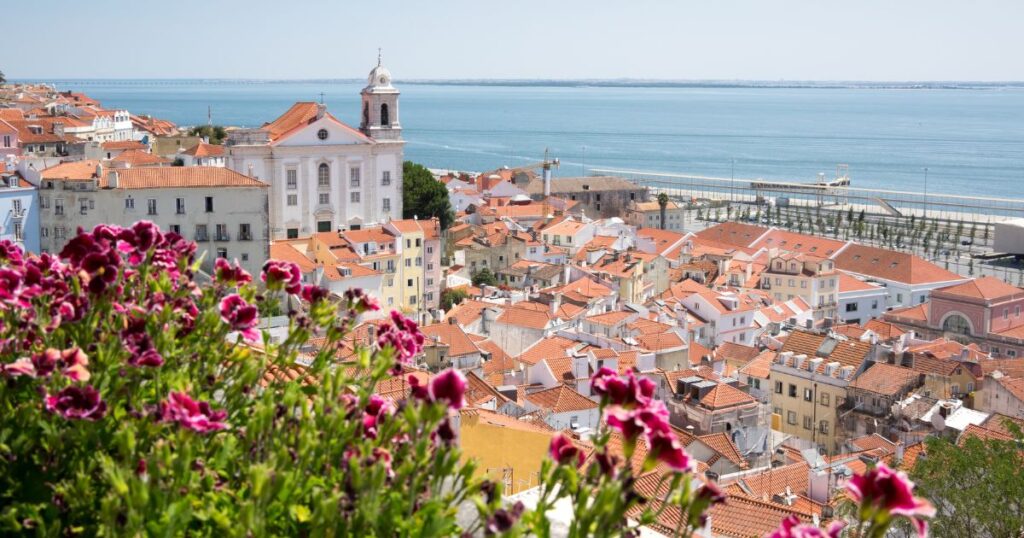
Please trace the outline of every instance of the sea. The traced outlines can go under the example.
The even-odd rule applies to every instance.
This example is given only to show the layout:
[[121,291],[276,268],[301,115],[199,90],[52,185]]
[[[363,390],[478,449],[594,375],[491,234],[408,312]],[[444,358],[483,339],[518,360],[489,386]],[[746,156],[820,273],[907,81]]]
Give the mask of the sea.
[[[875,85],[677,84],[559,82],[411,82],[395,84],[401,90],[400,119],[406,142],[406,158],[434,168],[479,171],[540,161],[546,153],[561,160],[556,176],[578,176],[598,168],[638,170],[738,178],[812,181],[821,173],[833,178],[837,164],[847,164],[854,187],[921,191],[927,183],[928,192],[1024,199],[1024,84]],[[259,81],[243,80],[52,80],[58,89],[85,92],[109,108],[123,108],[137,114],[149,114],[185,125],[206,124],[209,112],[215,125],[258,126],[275,118],[296,101],[323,100],[332,114],[355,126],[359,121],[361,80]]]

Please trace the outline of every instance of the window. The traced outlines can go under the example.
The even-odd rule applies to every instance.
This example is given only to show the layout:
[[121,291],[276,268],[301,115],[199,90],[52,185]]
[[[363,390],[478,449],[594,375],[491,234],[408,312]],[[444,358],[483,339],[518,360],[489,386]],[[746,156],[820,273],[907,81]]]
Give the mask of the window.
[[405,260],[405,267],[411,267],[412,259],[408,258],[406,259]]
[[4,147],[7,148],[13,147],[11,145],[11,138],[9,135],[5,135],[3,139],[4,141]]
[[782,280],[780,277],[776,277],[775,280],[775,285],[780,286],[782,285]]
[[352,187],[359,187],[361,180],[361,168],[357,167],[351,167],[350,170],[350,183]]
[[407,279],[407,285],[408,287],[412,287],[414,283],[414,280],[412,279]]
[[296,228],[288,228],[286,231],[286,237],[289,239],[294,239],[298,238],[298,229]]
[[1015,358],[1017,355],[1017,354],[1016,350],[1010,349],[1008,349],[1007,352],[1007,356],[1011,358]]
[[411,295],[409,298],[409,304],[416,304],[417,300],[416,296],[415,295]]
[[217,251],[217,256],[218,258],[227,259],[228,255],[227,250],[226,248],[218,248]]
[[845,311],[848,312],[857,312],[858,310],[858,303],[847,303],[845,306]]
[[392,209],[391,208],[390,198],[383,198],[382,207],[384,212],[388,212]]
[[429,278],[427,279],[426,280],[426,286],[433,286],[434,280]]
[[820,392],[820,404],[823,406],[829,406],[830,402],[830,397],[829,393],[822,392],[821,394]]
[[871,305],[871,309],[873,310],[877,310],[878,308],[878,302],[877,300],[873,300]]
[[204,224],[197,224],[195,230],[195,241],[208,241],[208,235],[207,226]]
[[804,400],[808,402],[814,401],[813,400],[813,393],[812,389],[808,388],[804,388]]
[[902,294],[898,293],[896,296],[896,302],[898,303],[902,303],[903,297],[902,299]]
[[418,267],[422,267],[422,257],[416,257],[416,266]]
[[325,187],[330,185],[330,169],[329,165],[325,163],[321,163],[318,168],[318,186]]
[[813,420],[811,416],[805,415],[803,417],[803,428],[807,430],[812,430],[813,428]]
[[801,280],[800,285],[801,288],[806,288],[807,286],[807,281],[805,280]]
[[293,194],[289,194],[288,196],[287,194],[287,205],[290,206],[297,206],[297,195]]
[[42,227],[40,231],[41,233],[41,237],[49,237],[49,229],[46,227]]
[[240,223],[239,228],[238,239],[247,241],[252,239],[250,224],[246,223]]
[[214,200],[212,196],[209,196],[205,197],[205,211],[209,213],[213,212],[214,210]]
[[1003,311],[1003,319],[1006,320],[1008,319],[1009,315],[1009,310],[1008,308],[1004,308]]
[[317,136],[319,140],[325,140],[328,138],[329,134],[327,130],[325,129],[321,129],[317,131]]
[[23,239],[23,231],[21,223],[15,223],[13,224],[15,240],[19,241]]
[[358,192],[351,192],[350,195],[350,199],[351,203],[360,203],[360,193]]
[[157,200],[152,198],[147,200],[147,215],[157,215]]
[[330,193],[319,193],[319,198],[318,198],[320,206],[321,205],[329,205],[330,201]]
[[422,243],[421,239],[420,238],[416,238],[415,241],[415,245],[416,247],[420,247]]
[[819,424],[819,430],[821,434],[829,435],[829,422],[826,420],[822,420]]
[[434,267],[432,263],[427,263],[426,268],[429,271],[433,270]]
[[382,173],[382,179],[381,184],[384,186],[389,186],[391,182],[391,178],[390,171],[385,171],[383,172]]
[[796,425],[797,423],[797,415],[796,413],[792,411],[788,411],[787,414],[787,423],[791,425]]
[[433,252],[433,248],[432,246],[428,246],[426,249],[427,254],[432,254]]
[[134,199],[130,197],[129,197],[125,199],[125,209],[128,210],[134,210]]
[[395,267],[394,260],[387,260],[386,267],[387,272],[391,273],[395,272]]
[[968,335],[970,334],[970,325],[967,319],[958,314],[951,314],[943,323],[943,332],[950,332],[955,334]]
[[183,198],[176,198],[176,214],[185,214],[185,199]]
[[216,233],[216,241],[229,241],[229,236],[226,224],[217,224],[215,229]]
[[248,253],[242,253],[241,256],[241,261],[243,261],[244,262],[249,260],[249,256]]
[[181,229],[180,225],[176,224],[172,224],[168,227],[170,231],[179,235],[181,234]]
[[297,169],[289,169],[286,171],[287,187],[289,189],[297,189]]
[[381,104],[380,111],[380,122],[382,126],[390,126],[389,114],[389,110],[388,105],[385,103]]
[[775,384],[775,393],[778,394],[782,394],[783,392],[783,383],[780,381],[776,381]]
[[789,397],[796,398],[797,396],[797,389],[796,385],[793,384],[789,384],[789,390],[788,388]]
[[87,215],[89,207],[88,201],[83,199],[84,200],[80,200],[80,214],[83,215]]

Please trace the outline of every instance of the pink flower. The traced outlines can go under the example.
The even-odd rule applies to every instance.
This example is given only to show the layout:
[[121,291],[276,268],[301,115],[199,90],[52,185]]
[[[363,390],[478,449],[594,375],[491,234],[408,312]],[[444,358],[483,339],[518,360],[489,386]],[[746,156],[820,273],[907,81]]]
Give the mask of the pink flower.
[[93,252],[86,255],[82,261],[81,265],[81,269],[87,273],[89,290],[94,294],[98,294],[104,291],[117,280],[119,267],[121,262],[120,258],[114,250],[109,250]]
[[62,371],[63,374],[74,381],[89,381],[90,374],[86,367],[89,363],[88,359],[84,352],[77,347],[64,350],[61,354],[61,359],[65,367]]
[[301,272],[299,268],[295,263],[278,260],[269,260],[264,264],[261,276],[262,280],[270,290],[277,291],[282,289],[290,294],[298,294],[301,290]]
[[881,462],[861,475],[856,475],[848,481],[846,486],[850,498],[861,505],[862,509],[876,510],[887,514],[907,517],[912,520],[917,527],[919,536],[927,535],[927,522],[922,518],[935,516],[935,509],[927,500],[913,496],[914,485],[904,472],[893,470]]
[[44,351],[33,355],[31,359],[35,368],[37,375],[44,377],[49,376],[56,368],[59,362],[62,358],[60,350],[49,348]]
[[395,350],[398,363],[402,364],[410,362],[412,358],[421,352],[424,340],[424,336],[420,331],[417,324],[400,313],[393,310],[390,317],[390,322],[384,322],[379,327],[377,342],[380,348],[391,347]]
[[23,376],[35,378],[37,375],[37,371],[31,359],[29,358],[21,358],[11,363],[0,365],[0,371],[9,376],[14,377],[18,377]]
[[445,401],[451,409],[460,409],[465,405],[464,397],[466,386],[466,379],[462,373],[454,369],[447,369],[436,376],[430,381],[429,392],[432,401],[438,402]]
[[607,399],[610,404],[624,407],[645,406],[651,401],[656,387],[654,383],[647,379],[637,379],[631,371],[625,376],[619,376],[615,371],[603,366],[593,377],[591,381],[591,389],[594,393]]
[[560,433],[552,439],[549,448],[549,454],[552,459],[562,465],[567,465],[572,464],[578,467],[582,465],[584,460],[584,454],[572,442],[568,437]]
[[55,395],[49,395],[45,397],[45,406],[48,411],[57,413],[66,419],[76,419],[94,421],[103,417],[107,408],[106,403],[102,401],[98,391],[91,386],[82,387],[76,386],[68,386]]
[[233,265],[223,258],[217,258],[215,262],[215,276],[217,281],[226,285],[234,286],[246,284],[252,281],[251,275],[247,272],[236,262]]
[[485,535],[494,535],[503,534],[512,529],[512,528],[520,518],[525,510],[525,507],[522,501],[517,501],[510,510],[499,508],[487,519],[485,531]]
[[199,433],[204,433],[226,429],[228,425],[223,421],[226,416],[226,411],[213,411],[208,402],[202,401],[196,402],[187,393],[171,391],[167,400],[161,403],[161,417],[164,422],[176,422],[189,429]]
[[358,313],[362,313],[368,311],[378,311],[380,308],[379,302],[373,297],[358,288],[350,288],[344,294],[345,298],[352,308]]
[[300,296],[303,300],[311,304],[327,298],[330,292],[325,288],[315,285],[305,285],[301,287]]
[[221,319],[230,326],[232,330],[240,332],[247,341],[255,341],[259,338],[259,334],[256,328],[258,321],[258,310],[255,306],[248,304],[239,294],[232,294],[223,298],[220,303],[220,311]]
[[842,530],[847,524],[842,521],[834,521],[825,532],[817,526],[805,524],[800,524],[800,520],[796,516],[792,515],[786,518],[781,522],[780,527],[764,538],[838,538]]
[[663,463],[675,471],[680,472],[687,472],[693,470],[694,465],[692,460],[678,442],[674,435],[658,431],[647,436],[647,440],[650,448],[649,458],[653,458]]

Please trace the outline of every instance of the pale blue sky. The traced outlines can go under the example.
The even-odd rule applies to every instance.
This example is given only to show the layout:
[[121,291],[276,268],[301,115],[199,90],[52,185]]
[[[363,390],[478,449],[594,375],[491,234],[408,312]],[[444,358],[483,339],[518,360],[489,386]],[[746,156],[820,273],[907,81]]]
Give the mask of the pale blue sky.
[[222,78],[354,78],[364,76],[375,61],[377,46],[383,47],[385,63],[398,79],[449,78],[595,78],[813,80],[1024,80],[1024,0],[703,0],[699,1],[589,0],[432,0],[342,2],[321,0],[182,0],[162,2],[107,0],[38,2],[26,0],[3,1],[5,51],[0,60],[0,69],[11,78],[217,77]]

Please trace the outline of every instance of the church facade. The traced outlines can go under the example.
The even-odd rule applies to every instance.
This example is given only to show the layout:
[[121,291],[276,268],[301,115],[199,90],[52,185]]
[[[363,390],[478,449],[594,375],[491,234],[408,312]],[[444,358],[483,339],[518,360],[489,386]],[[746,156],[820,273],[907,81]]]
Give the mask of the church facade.
[[226,142],[226,166],[231,169],[269,184],[269,236],[275,240],[303,237],[319,232],[357,229],[402,218],[402,184],[403,142],[399,117],[399,92],[392,84],[391,73],[379,62],[370,73],[367,86],[361,91],[362,111],[360,129],[352,128],[331,115],[322,103],[298,102],[278,118],[256,129],[240,129],[231,132]]

